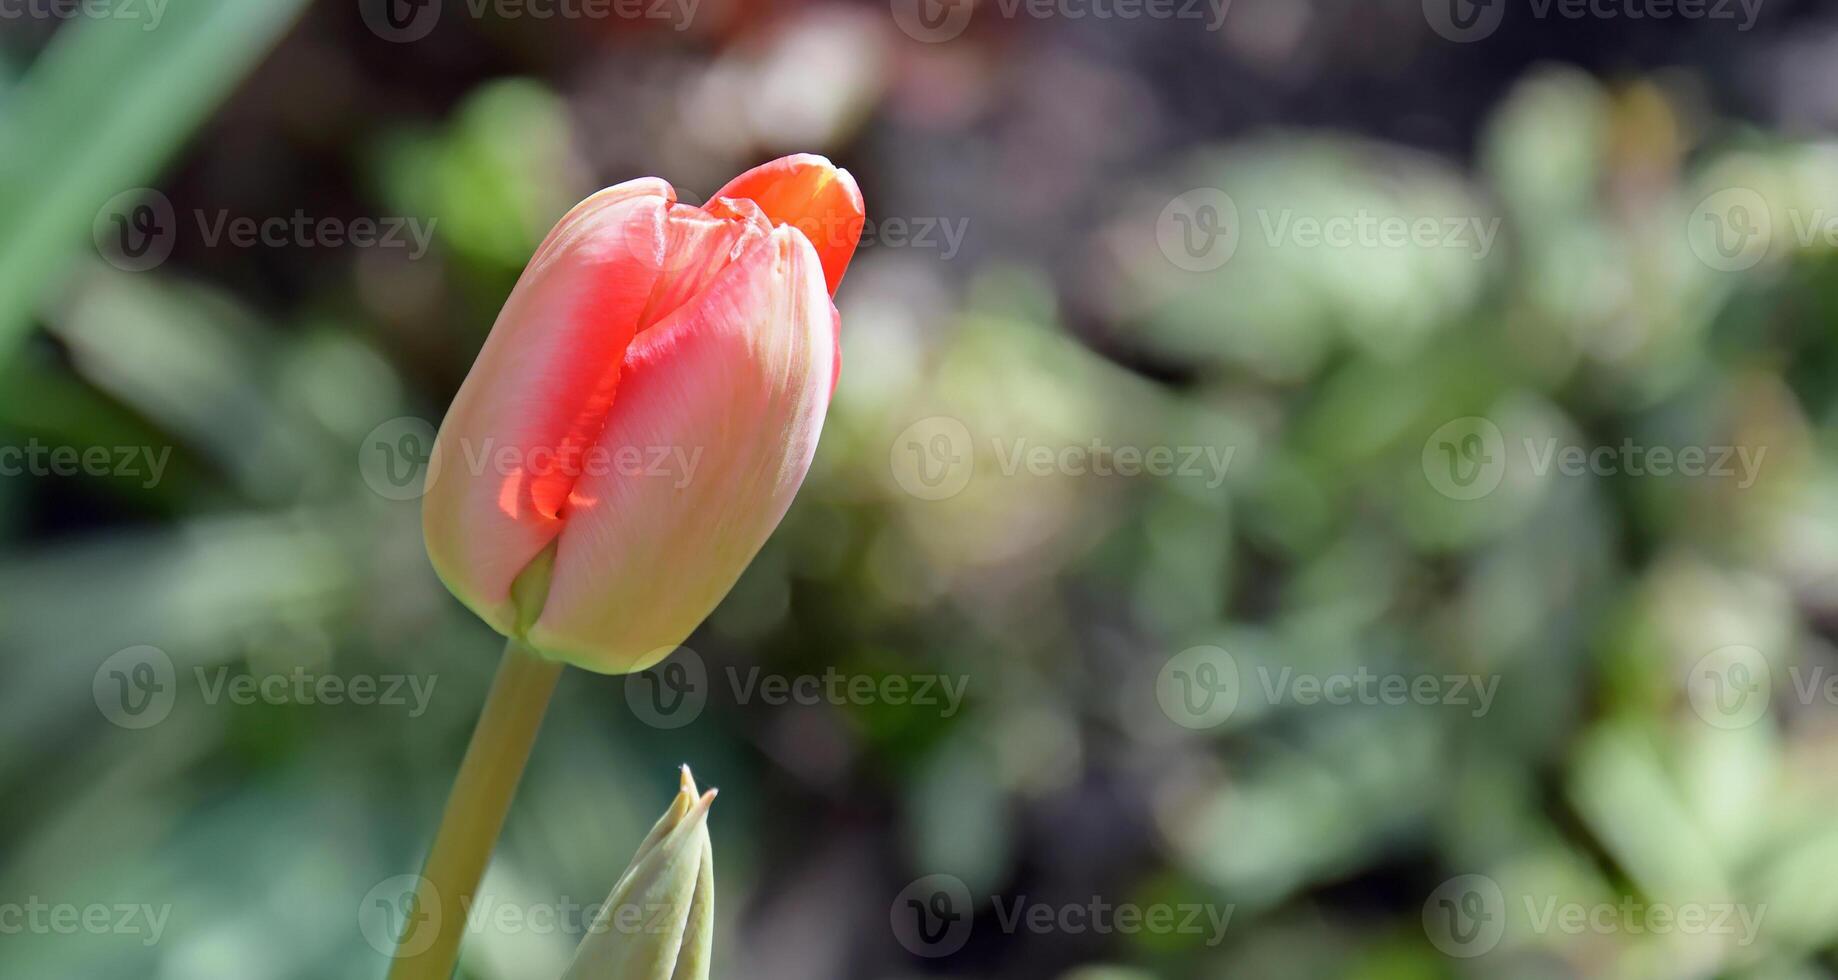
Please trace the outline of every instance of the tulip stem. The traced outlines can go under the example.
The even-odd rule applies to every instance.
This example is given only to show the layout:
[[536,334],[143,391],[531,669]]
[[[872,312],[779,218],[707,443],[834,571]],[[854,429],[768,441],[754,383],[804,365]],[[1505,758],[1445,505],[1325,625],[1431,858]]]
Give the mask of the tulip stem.
[[[418,884],[413,911],[401,937],[388,980],[450,980],[456,964],[467,916],[563,666],[512,640],[508,643],[457,776]],[[432,931],[432,942],[417,933],[417,929]]]

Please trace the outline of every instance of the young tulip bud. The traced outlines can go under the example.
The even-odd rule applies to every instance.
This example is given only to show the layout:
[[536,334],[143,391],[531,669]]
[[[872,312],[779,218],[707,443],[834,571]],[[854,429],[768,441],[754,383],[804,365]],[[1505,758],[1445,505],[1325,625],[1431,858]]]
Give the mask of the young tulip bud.
[[681,771],[681,788],[673,803],[640,846],[637,853],[597,915],[563,980],[708,980],[711,959],[714,903],[712,850],[707,825],[708,811],[717,793],[713,789],[700,796],[687,765]]
[[560,221],[525,269],[444,421],[436,442],[424,504],[424,533],[434,568],[450,590],[496,629],[545,657],[604,673],[640,671],[681,643],[721,600],[782,518],[811,464],[839,367],[839,317],[831,301],[864,226],[863,200],[851,176],[820,156],[798,155],[768,163],[735,179],[702,208],[679,203],[669,183],[653,178],[630,181],[592,195]]

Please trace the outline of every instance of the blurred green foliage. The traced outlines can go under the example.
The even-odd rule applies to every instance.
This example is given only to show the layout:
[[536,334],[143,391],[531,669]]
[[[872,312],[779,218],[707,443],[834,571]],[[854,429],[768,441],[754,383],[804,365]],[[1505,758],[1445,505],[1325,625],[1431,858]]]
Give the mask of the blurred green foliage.
[[[1825,760],[1838,706],[1798,685],[1838,666],[1838,460],[1831,244],[1793,233],[1836,201],[1832,146],[1715,119],[1663,76],[1612,83],[1550,66],[1530,73],[1488,115],[1471,165],[1362,135],[1311,129],[1203,141],[1112,186],[1080,241],[1076,282],[1029,253],[943,261],[916,248],[866,247],[841,292],[846,363],[814,471],[785,525],[691,645],[715,680],[708,709],[681,729],[646,725],[628,679],[567,675],[485,889],[505,905],[597,902],[668,795],[676,762],[723,790],[713,823],[721,892],[717,973],[738,977],[968,976],[1122,980],[1156,977],[1829,976],[1838,932],[1838,783]],[[24,977],[375,977],[385,963],[361,925],[375,887],[415,868],[488,680],[499,641],[441,590],[423,556],[416,503],[379,494],[360,464],[379,425],[439,417],[527,257],[555,218],[606,175],[583,157],[582,93],[533,76],[490,79],[343,147],[355,200],[301,205],[433,218],[437,243],[425,262],[347,249],[276,257],[317,276],[310,293],[277,305],[242,258],[194,248],[153,272],[123,272],[80,246],[104,201],[159,176],[300,6],[226,1],[173,6],[168,25],[142,39],[105,20],[66,25],[0,96],[0,444],[171,448],[165,477],[0,477],[1,902],[142,903],[171,909],[163,934],[9,934],[0,939],[0,974]],[[931,966],[897,946],[886,908],[908,880],[955,874],[974,895],[1231,907],[1230,929],[1216,947],[1183,935],[1007,935],[981,911],[970,947]],[[785,675],[965,677],[967,703],[950,716],[901,704],[736,704],[721,678],[758,666]],[[1474,675],[1498,683],[1492,706],[1258,703],[1249,678],[1283,670],[1333,677],[1362,669],[1404,677]],[[1536,444],[1766,447],[1753,481],[1538,472],[1515,447]],[[925,151],[849,116],[820,148],[863,176],[872,217],[969,216],[973,238],[1001,219],[939,197],[896,161]],[[383,706],[209,703],[191,677],[405,674],[435,682],[425,715]],[[1489,248],[1301,247],[1271,221],[1351,214],[1498,224]],[[1135,479],[1005,466],[1014,445],[1229,448],[1223,473]],[[1756,936],[1538,927],[1527,908],[1616,903],[1763,909]],[[1247,697],[1226,722],[1193,731],[1156,704],[1164,664],[1197,644],[1231,651]],[[1157,214],[1191,187],[1221,190],[1239,209],[1237,252],[1217,270],[1187,271],[1156,243]],[[1474,960],[1447,957],[1426,925],[1440,884],[1465,874],[1496,882],[1508,912],[1498,944]],[[103,662],[141,644],[170,657],[180,689],[169,718],[144,731],[110,723]],[[1497,490],[1468,501],[1437,491],[1435,433],[1467,416],[1491,420],[1511,451]],[[1706,715],[1689,680],[1708,655],[1733,644],[1760,651],[1773,685],[1760,718],[1735,726]],[[962,424],[975,465],[959,493],[928,500],[901,483],[902,432],[938,417]],[[467,977],[559,976],[580,932],[483,929],[468,938]],[[1700,229],[1701,203],[1728,187],[1756,192],[1774,232],[1752,264],[1723,270]],[[181,206],[216,207],[211,181],[186,170]],[[737,169],[759,153],[730,146],[702,152]]]

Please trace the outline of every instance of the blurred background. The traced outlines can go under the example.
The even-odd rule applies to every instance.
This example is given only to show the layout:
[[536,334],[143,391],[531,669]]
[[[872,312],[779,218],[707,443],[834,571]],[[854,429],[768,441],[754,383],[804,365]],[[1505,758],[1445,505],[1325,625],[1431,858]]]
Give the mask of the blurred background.
[[840,294],[845,365],[813,471],[780,530],[688,647],[644,676],[565,675],[467,934],[464,978],[555,978],[687,762],[717,787],[718,975],[734,978],[1829,977],[1838,966],[1838,583],[1838,8],[1809,0],[1023,0],[766,3],[707,0],[0,0],[0,976],[30,978],[378,977],[502,643],[438,584],[423,553],[417,499],[427,442],[536,242],[570,205],[600,186],[655,173],[696,203],[736,172],[788,151],[824,152],[860,180],[870,224]]

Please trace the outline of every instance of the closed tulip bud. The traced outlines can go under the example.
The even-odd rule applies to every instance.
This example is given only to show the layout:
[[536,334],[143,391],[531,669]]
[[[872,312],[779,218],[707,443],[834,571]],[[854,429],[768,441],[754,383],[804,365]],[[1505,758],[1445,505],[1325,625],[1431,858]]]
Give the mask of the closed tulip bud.
[[683,641],[725,595],[780,521],[811,464],[839,367],[839,317],[831,301],[864,226],[863,201],[852,177],[822,157],[798,154],[743,173],[702,207],[679,203],[670,184],[652,177],[601,190],[568,213],[539,248],[514,289],[441,427],[424,504],[424,531],[432,564],[449,589],[494,628],[547,658],[608,674],[642,670]]
[[708,812],[716,791],[699,795],[687,765],[681,772],[681,789],[669,809],[651,831],[597,915],[563,980],[707,980],[710,968],[714,909],[712,848],[707,827]]

